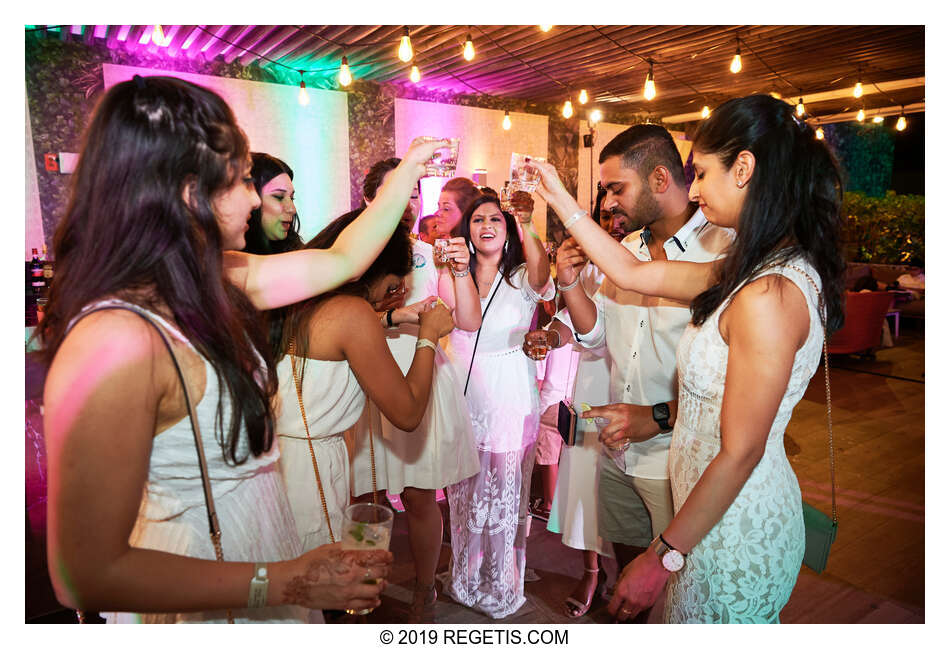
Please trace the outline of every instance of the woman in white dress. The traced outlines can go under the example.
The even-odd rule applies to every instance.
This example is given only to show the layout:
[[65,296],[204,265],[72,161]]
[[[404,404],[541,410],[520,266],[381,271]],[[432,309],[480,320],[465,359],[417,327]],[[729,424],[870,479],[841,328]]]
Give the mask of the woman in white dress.
[[[261,203],[249,178],[248,143],[227,104],[213,92],[174,78],[138,76],[109,89],[100,101],[84,139],[71,200],[57,230],[54,248],[58,267],[47,314],[39,329],[50,365],[46,381],[44,424],[50,471],[48,498],[50,577],[61,604],[74,609],[138,612],[109,615],[111,621],[174,622],[299,622],[307,619],[307,609],[374,606],[384,585],[362,582],[388,574],[389,553],[355,553],[330,545],[302,554],[277,469],[270,400],[277,383],[256,309],[274,308],[327,291],[363,272],[395,229],[402,205],[434,147],[428,143],[410,151],[404,167],[380,193],[377,207],[353,225],[333,249],[260,257],[240,253],[250,212]],[[159,334],[142,316],[168,334],[195,408],[220,527],[223,561],[216,560],[187,407],[180,378]]]
[[755,95],[723,103],[699,128],[694,138],[693,163],[696,173],[690,194],[713,224],[735,228],[737,239],[725,261],[706,264],[663,262],[639,263],[583,215],[549,166],[543,165],[543,194],[593,261],[618,285],[641,293],[692,301],[693,321],[678,345],[679,407],[670,450],[670,475],[676,516],[646,551],[625,567],[608,610],[623,621],[652,605],[670,579],[666,616],[671,622],[776,622],[795,585],[804,552],[804,529],[800,490],[783,448],[784,428],[819,364],[825,332],[832,333],[843,322],[842,291],[844,263],[838,250],[842,185],[835,159],[807,124],[796,119],[790,106],[769,96]]
[[539,399],[536,378],[536,363],[523,354],[520,347],[539,301],[552,299],[554,292],[547,257],[529,217],[518,224],[512,215],[502,211],[497,198],[484,196],[473,201],[459,225],[474,254],[470,267],[482,304],[482,325],[477,333],[455,330],[450,337],[450,354],[460,377],[466,377],[466,393],[480,464],[479,473],[447,489],[451,518],[452,556],[449,572],[444,578],[446,592],[458,602],[498,619],[513,614],[523,605],[527,506],[539,415]]
[[[411,366],[405,377],[389,351],[380,321],[371,303],[380,301],[390,289],[398,287],[410,269],[410,241],[407,230],[400,224],[378,258],[361,277],[329,293],[292,305],[285,310],[281,351],[277,366],[281,407],[277,422],[277,434],[281,449],[280,468],[303,548],[317,547],[340,537],[343,512],[349,501],[349,462],[343,433],[358,420],[368,396],[388,418],[407,431],[418,426],[428,405],[437,340],[454,328],[450,312],[431,300],[400,311],[419,325]],[[338,236],[364,210],[357,210],[338,218],[307,244],[305,249],[325,249],[331,247]],[[297,375],[309,429],[305,428],[293,372]]]
[[[471,425],[459,378],[443,349],[436,347],[430,401],[422,420],[415,429],[404,430],[395,425],[370,402],[347,440],[350,452],[352,495],[358,497],[372,492],[374,471],[380,501],[386,493],[399,494],[407,515],[409,546],[416,570],[408,622],[432,622],[437,594],[434,581],[442,543],[443,527],[442,514],[436,501],[436,491],[474,475],[479,466]],[[435,264],[432,245],[415,238],[412,243],[412,267],[404,282],[404,291],[395,293],[398,303],[414,304],[440,296],[455,303],[453,315],[457,328],[475,331],[481,322],[480,304],[475,286],[468,276],[470,254],[463,238],[449,239],[446,251],[449,263]],[[386,328],[385,339],[401,371],[406,374],[412,362],[420,326],[399,317],[401,309],[387,309],[376,305],[385,327],[391,319],[395,326]],[[367,174],[363,188],[364,203],[374,202],[379,187],[400,162],[397,157],[376,162]],[[419,208],[411,199],[403,213],[402,224],[411,231]],[[372,454],[368,438],[371,430],[373,434]]]

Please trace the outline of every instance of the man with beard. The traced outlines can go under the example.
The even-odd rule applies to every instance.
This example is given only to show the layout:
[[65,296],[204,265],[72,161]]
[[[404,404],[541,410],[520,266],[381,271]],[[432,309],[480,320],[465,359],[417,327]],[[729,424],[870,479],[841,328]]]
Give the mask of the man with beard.
[[[689,304],[651,297],[619,288],[606,278],[592,299],[576,282],[587,258],[572,238],[563,242],[558,267],[558,281],[579,343],[589,349],[606,346],[610,371],[609,404],[592,408],[582,415],[600,421],[600,439],[606,448],[600,459],[601,475],[598,488],[598,525],[601,537],[613,543],[620,570],[644,550],[672,519],[673,509],[667,466],[670,435],[677,412],[676,347],[691,317]],[[709,224],[695,203],[689,201],[682,161],[671,135],[662,126],[642,124],[631,127],[611,140],[599,155],[601,183],[606,192],[601,208],[613,214],[611,229],[630,252],[641,260],[670,259],[705,262],[721,257],[732,242],[734,232]]]

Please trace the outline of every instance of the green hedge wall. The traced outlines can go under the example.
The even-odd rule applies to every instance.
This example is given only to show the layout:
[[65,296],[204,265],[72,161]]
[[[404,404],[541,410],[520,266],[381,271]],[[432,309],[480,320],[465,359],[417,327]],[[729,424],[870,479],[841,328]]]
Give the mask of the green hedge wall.
[[842,217],[844,221],[844,235],[845,255],[848,261],[891,264],[905,264],[915,257],[924,260],[924,226],[925,210],[924,195],[898,195],[889,190],[883,197],[868,196],[861,192],[846,192],[842,208]]

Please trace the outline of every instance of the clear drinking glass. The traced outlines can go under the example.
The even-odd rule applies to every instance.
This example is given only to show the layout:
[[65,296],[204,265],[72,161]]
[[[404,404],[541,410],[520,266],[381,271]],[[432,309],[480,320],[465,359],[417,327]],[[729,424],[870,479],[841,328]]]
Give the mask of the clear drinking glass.
[[[344,511],[344,518],[342,532],[342,546],[344,550],[389,550],[393,519],[393,514],[391,509],[371,503],[359,503],[348,506]],[[346,609],[347,613],[353,615],[366,615],[374,609],[364,609],[360,610]],[[365,583],[378,583],[378,579],[374,579]]]
[[436,150],[433,155],[425,164],[426,176],[451,177],[455,175],[458,159],[460,138],[445,138],[430,136],[423,136],[422,140],[427,142],[443,140],[447,140],[450,144]]
[[433,252],[434,260],[439,263],[444,264],[448,263],[449,260],[447,251],[447,247],[450,241],[446,238],[437,238],[434,242],[434,248]]
[[[625,452],[630,444],[629,440],[625,440],[618,446],[612,446],[607,444],[603,444],[604,451],[615,463],[620,469],[625,471]],[[609,423],[608,419],[601,417],[593,417],[595,418],[584,417],[588,419],[593,419],[598,431],[598,435],[602,432],[603,428]],[[584,413],[592,407],[586,403],[581,403],[581,409]]]
[[526,345],[527,354],[532,360],[539,361],[544,360],[544,359],[550,350],[546,339],[541,339],[529,338]]
[[530,193],[535,191],[540,181],[540,171],[527,165],[532,161],[545,162],[546,158],[517,153],[511,153],[510,176],[511,185],[518,185],[509,191],[522,190]]

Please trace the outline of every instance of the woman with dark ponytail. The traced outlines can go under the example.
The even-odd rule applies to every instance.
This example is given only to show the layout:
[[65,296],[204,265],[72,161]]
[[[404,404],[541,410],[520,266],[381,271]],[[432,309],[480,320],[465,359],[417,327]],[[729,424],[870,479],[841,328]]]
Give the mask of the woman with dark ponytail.
[[690,193],[710,222],[737,230],[735,244],[724,260],[707,264],[668,261],[638,262],[587,217],[563,188],[552,166],[542,165],[542,193],[593,262],[620,287],[649,295],[691,302],[693,318],[678,347],[679,400],[669,458],[675,517],[647,550],[624,568],[608,610],[622,621],[653,605],[669,579],[666,615],[670,622],[776,622],[797,580],[805,546],[800,488],[782,447],[785,428],[820,361],[824,338],[843,324],[842,289],[844,262],[838,250],[842,183],[835,159],[809,126],[795,118],[792,106],[768,96],[757,95],[727,101],[699,126],[693,146],[694,181]]

